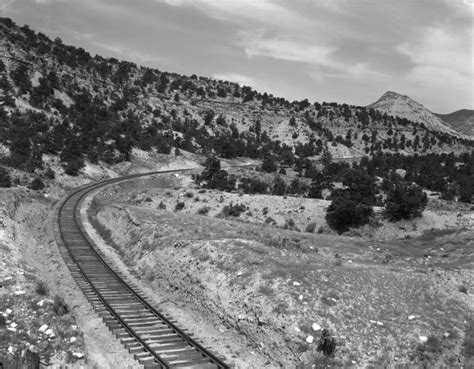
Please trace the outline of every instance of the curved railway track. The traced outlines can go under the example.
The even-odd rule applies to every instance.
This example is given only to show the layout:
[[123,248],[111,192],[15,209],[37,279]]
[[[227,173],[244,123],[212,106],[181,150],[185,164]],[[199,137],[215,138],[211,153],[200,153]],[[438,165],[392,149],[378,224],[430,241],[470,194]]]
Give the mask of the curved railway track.
[[190,169],[171,170],[134,175],[108,180],[83,187],[73,192],[60,204],[57,216],[57,221],[53,226],[56,240],[62,255],[75,280],[91,304],[107,326],[139,363],[146,368],[230,368],[227,364],[193,339],[182,329],[178,328],[172,320],[152,307],[142,295],[141,291],[107,261],[104,255],[95,245],[86,233],[80,219],[80,205],[85,196],[94,190],[115,183],[155,174],[186,171]]

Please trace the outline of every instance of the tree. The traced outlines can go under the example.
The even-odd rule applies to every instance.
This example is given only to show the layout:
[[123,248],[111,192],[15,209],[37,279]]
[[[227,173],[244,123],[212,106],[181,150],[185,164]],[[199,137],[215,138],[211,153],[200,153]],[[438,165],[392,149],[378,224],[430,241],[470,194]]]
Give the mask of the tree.
[[267,155],[263,160],[261,168],[263,172],[271,173],[276,171],[278,168],[273,158],[269,155]]
[[474,174],[470,176],[463,176],[459,181],[459,201],[467,203],[471,203],[473,199],[474,193]]
[[5,168],[1,167],[0,168],[0,187],[10,187],[11,185],[11,178],[8,172]]
[[322,199],[322,192],[325,187],[324,184],[324,178],[321,172],[317,172],[313,177],[313,179],[308,192],[308,197],[313,198]]
[[326,219],[329,226],[341,233],[348,230],[350,227],[359,226],[368,222],[369,219],[373,212],[372,207],[365,204],[356,202],[351,196],[350,191],[341,190],[337,190],[332,194],[333,200],[327,210]]
[[347,191],[350,191],[351,197],[354,201],[358,203],[362,203],[370,206],[374,204],[376,192],[375,179],[374,177],[370,175],[365,173],[360,169],[345,169],[341,175],[342,179],[342,183],[347,187]]
[[45,186],[41,178],[37,177],[31,182],[29,188],[36,191],[39,190],[43,189]]
[[412,219],[421,215],[427,203],[427,196],[421,188],[421,187],[415,184],[404,182],[406,181],[394,181],[389,186],[387,193],[387,197],[385,201],[385,211],[389,219],[393,221],[404,219]]
[[287,187],[285,182],[280,176],[276,176],[273,183],[272,191],[272,195],[282,196],[285,195]]

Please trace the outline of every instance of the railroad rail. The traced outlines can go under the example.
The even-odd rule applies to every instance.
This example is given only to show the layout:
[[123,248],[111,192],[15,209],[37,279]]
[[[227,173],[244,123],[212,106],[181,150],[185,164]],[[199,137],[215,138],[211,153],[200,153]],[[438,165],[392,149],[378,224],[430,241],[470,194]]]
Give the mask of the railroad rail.
[[80,205],[85,196],[92,191],[108,185],[155,174],[185,172],[192,169],[180,169],[138,174],[106,180],[79,188],[65,198],[59,206],[56,221],[53,225],[56,241],[67,265],[81,290],[109,329],[115,336],[144,368],[185,368],[218,369],[230,368],[225,362],[196,341],[182,329],[178,328],[173,320],[158,311],[147,302],[139,288],[132,283],[106,259],[105,255],[101,252],[87,234],[80,219]]

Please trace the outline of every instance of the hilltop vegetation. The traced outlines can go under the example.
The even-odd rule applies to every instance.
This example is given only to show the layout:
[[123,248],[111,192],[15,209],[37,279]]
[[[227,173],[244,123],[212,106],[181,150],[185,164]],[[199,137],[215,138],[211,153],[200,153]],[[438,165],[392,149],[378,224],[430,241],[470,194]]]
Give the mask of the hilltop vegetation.
[[0,20],[1,45],[3,50],[0,66],[1,107],[0,112],[0,143],[8,149],[3,159],[4,163],[30,171],[42,168],[42,153],[59,155],[68,174],[75,175],[80,171],[84,161],[114,163],[129,159],[132,147],[169,154],[172,147],[183,150],[205,154],[213,153],[224,158],[240,157],[263,158],[272,154],[277,162],[292,166],[295,161],[319,156],[326,145],[335,157],[359,157],[384,152],[398,152],[406,154],[440,152],[460,152],[472,147],[473,142],[441,132],[429,130],[423,125],[366,108],[334,103],[311,103],[307,100],[290,102],[266,93],[260,93],[247,86],[195,76],[186,76],[138,66],[131,62],[91,55],[84,49],[66,45],[58,38],[53,41],[40,32],[36,33],[27,26],[17,27],[8,17]]

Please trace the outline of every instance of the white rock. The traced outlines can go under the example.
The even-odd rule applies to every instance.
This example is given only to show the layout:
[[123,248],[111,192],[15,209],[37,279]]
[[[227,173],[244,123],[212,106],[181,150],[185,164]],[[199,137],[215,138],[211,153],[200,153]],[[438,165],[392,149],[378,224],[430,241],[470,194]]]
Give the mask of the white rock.
[[379,321],[377,321],[376,324],[380,326],[383,326],[384,325],[383,322]]
[[26,291],[22,290],[18,290],[13,293],[16,295],[25,295],[26,293]]
[[5,311],[6,316],[10,315],[13,311],[11,309],[7,308]]
[[375,324],[378,322],[374,320],[369,320],[370,323]]
[[301,285],[299,282],[295,281],[293,282],[293,286],[297,286],[296,287]]
[[352,263],[352,260],[348,260],[348,263]]
[[428,337],[426,336],[419,336],[419,339],[421,343],[426,343],[428,341]]
[[298,328],[300,327],[295,326],[294,329],[296,332],[300,332],[302,331]]
[[239,314],[238,318],[239,320],[243,320],[245,317],[245,315],[243,314]]
[[7,330],[13,332],[17,332],[17,329],[12,327],[7,327]]
[[301,301],[303,300],[303,295],[299,295],[298,299]]
[[18,324],[14,322],[13,321],[10,325],[10,327],[15,328],[19,325]]
[[70,339],[70,343],[73,343],[77,341],[77,338],[75,337],[71,337]]
[[446,332],[442,335],[446,338],[449,338],[450,337],[450,333]]
[[46,335],[50,337],[51,338],[55,336],[54,331],[50,328],[48,329],[43,333]]
[[306,342],[310,344],[314,341],[314,337],[311,335],[310,335],[306,338]]
[[48,329],[48,325],[44,324],[39,328],[39,330],[42,334],[43,333]]
[[71,329],[76,330],[77,330],[77,325],[73,325],[72,324]]
[[313,323],[312,325],[312,329],[315,331],[320,331],[322,327],[318,324],[317,323]]
[[12,346],[9,346],[8,350],[8,354],[9,352],[12,356],[14,354],[15,350]]
[[240,270],[238,273],[237,271],[237,276],[242,276],[243,274],[242,270],[241,272]]
[[75,352],[71,354],[76,358],[80,359],[84,358],[84,354],[79,352]]
[[38,306],[42,307],[44,304],[44,300],[40,300],[37,304]]
[[408,320],[413,320],[417,317],[414,315],[410,315],[409,317],[408,315]]

